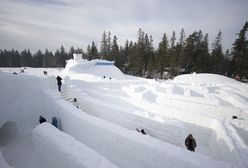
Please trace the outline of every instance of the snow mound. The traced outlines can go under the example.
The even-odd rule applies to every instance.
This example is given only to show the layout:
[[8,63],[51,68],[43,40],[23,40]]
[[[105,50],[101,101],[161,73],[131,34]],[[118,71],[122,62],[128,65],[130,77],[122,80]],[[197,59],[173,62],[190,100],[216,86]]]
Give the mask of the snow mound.
[[32,137],[34,146],[35,153],[40,166],[40,168],[67,168],[71,167],[76,168],[115,168],[117,167],[110,162],[104,157],[100,155],[95,151],[86,146],[79,142],[74,138],[60,131],[51,125],[47,123],[43,123],[35,128],[33,131]]
[[64,75],[71,75],[69,76],[75,75],[73,76],[78,75],[77,77],[82,78],[80,79],[84,78],[84,80],[88,78],[93,79],[110,79],[108,80],[115,79],[123,79],[124,77],[123,73],[115,66],[114,67],[114,62],[105,60],[94,60],[88,61],[83,59],[77,60],[70,59],[72,60],[67,60],[67,63],[64,71]]
[[239,84],[241,83],[233,79],[229,78],[225,76],[214,74],[197,74],[193,73],[195,74],[190,74],[180,75],[176,77],[175,76],[174,82],[179,83],[181,83],[196,86],[203,85],[220,84],[227,84],[225,83],[232,84]]

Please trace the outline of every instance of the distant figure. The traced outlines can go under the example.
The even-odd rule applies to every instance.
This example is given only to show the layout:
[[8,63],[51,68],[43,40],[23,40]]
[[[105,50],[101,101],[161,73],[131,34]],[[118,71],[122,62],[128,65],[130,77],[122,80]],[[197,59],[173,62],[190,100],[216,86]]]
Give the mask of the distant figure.
[[52,120],[52,125],[56,127],[57,129],[58,127],[58,121],[56,117],[53,117]]
[[146,135],[146,131],[145,133],[144,129],[139,130],[137,127],[136,130],[144,135]]
[[146,135],[146,131],[145,133],[144,129],[141,129],[141,133],[144,135]]
[[78,109],[79,107],[77,102],[77,98],[74,98],[73,101],[73,105],[77,107]]
[[236,116],[232,116],[232,119],[238,119],[238,117]]
[[46,119],[44,117],[40,116],[39,119],[40,124],[44,123],[45,121],[46,123]]
[[59,92],[61,92],[62,78],[60,76],[57,76],[56,80],[57,78],[57,83]]
[[73,102],[77,102],[77,98],[75,98],[74,97]]
[[14,75],[17,75],[17,72],[13,72]]
[[189,150],[193,152],[195,151],[195,149],[197,146],[196,142],[192,135],[193,134],[189,134],[187,138],[185,140],[185,145],[187,148]]
[[110,80],[113,78],[109,77]]
[[44,75],[47,75],[47,71],[43,71]]
[[24,69],[23,69],[19,72],[24,73]]
[[103,76],[104,79],[107,77]]

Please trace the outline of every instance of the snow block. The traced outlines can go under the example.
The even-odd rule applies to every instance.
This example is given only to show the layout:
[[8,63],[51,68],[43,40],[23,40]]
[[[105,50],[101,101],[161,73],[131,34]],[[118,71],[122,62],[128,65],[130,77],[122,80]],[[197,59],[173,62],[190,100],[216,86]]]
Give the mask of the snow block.
[[116,166],[107,160],[107,159],[88,147],[79,142],[74,138],[60,131],[51,125],[47,123],[43,123],[34,128],[32,134],[32,140],[34,147],[34,151],[40,168],[116,168]]

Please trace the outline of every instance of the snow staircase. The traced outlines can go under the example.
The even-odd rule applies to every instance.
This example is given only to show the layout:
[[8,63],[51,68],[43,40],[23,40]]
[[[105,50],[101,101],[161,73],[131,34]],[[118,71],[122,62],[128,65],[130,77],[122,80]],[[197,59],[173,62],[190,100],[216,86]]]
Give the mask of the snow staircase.
[[72,104],[77,108],[83,111],[85,111],[82,106],[77,100],[75,103],[74,98],[75,100],[74,96],[73,99],[70,94],[69,94],[67,90],[63,90],[62,92],[61,90],[61,97],[66,101],[71,104]]

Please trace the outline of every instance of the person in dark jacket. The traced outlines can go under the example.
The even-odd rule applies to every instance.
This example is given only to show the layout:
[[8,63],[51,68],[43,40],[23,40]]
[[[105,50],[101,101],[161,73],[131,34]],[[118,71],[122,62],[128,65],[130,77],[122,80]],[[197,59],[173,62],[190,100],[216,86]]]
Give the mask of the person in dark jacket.
[[45,121],[46,123],[46,119],[44,117],[40,116],[39,119],[40,124],[44,123]]
[[146,135],[146,133],[144,129],[138,130],[140,129],[136,128],[137,132],[139,132],[143,134],[144,135]]
[[61,92],[62,78],[60,76],[57,76],[56,80],[57,78],[57,83],[59,92]]
[[58,121],[56,117],[53,117],[52,120],[52,125],[56,127],[57,129],[58,127]]
[[187,148],[189,150],[193,152],[195,151],[195,149],[197,146],[195,139],[194,139],[192,134],[189,134],[187,138],[185,140],[185,145]]

